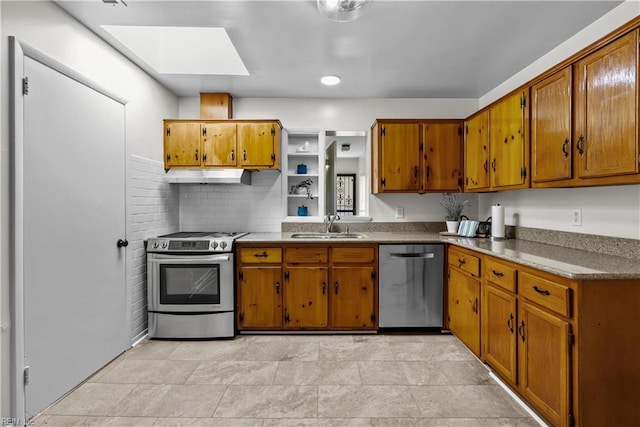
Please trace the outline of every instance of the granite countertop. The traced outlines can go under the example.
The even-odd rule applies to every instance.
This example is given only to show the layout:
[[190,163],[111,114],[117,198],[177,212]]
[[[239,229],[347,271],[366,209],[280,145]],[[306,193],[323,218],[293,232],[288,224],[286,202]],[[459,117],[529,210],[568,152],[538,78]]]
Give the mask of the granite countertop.
[[239,239],[238,242],[247,243],[295,243],[314,242],[377,243],[381,244],[404,243],[448,243],[519,264],[575,280],[584,280],[629,279],[640,280],[640,263],[636,260],[546,244],[514,239],[496,241],[486,238],[465,238],[454,236],[443,236],[438,233],[420,232],[362,232],[363,238],[329,239],[316,238],[303,239],[291,238],[292,232],[273,233],[251,233]]

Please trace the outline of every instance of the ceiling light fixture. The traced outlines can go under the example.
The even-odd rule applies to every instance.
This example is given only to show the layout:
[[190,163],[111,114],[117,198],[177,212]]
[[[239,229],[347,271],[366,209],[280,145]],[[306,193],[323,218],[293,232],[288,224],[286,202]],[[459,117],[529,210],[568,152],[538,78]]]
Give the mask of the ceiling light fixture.
[[317,7],[321,14],[332,21],[341,22],[348,22],[356,19],[366,12],[372,0],[317,0]]
[[339,76],[335,75],[326,75],[328,76],[323,76],[320,80],[322,84],[329,86],[331,86],[336,85],[340,83],[341,79]]

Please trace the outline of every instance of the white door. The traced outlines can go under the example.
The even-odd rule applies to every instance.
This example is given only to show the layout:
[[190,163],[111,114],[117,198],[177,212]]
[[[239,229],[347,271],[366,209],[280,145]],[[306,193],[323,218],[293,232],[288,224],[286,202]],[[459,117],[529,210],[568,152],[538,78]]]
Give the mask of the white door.
[[128,347],[125,264],[126,249],[117,247],[118,239],[125,239],[125,111],[123,104],[33,59],[24,57],[24,74],[28,79],[28,93],[24,97],[23,187],[24,330],[25,363],[29,366],[29,381],[25,389],[26,417],[34,416],[118,355]]

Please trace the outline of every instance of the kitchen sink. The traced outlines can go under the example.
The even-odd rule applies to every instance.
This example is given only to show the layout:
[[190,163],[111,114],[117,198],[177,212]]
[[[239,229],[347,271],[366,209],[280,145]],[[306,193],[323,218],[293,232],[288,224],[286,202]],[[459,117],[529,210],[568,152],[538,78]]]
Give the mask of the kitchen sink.
[[291,235],[291,238],[296,239],[359,239],[367,237],[363,234],[355,233],[331,233],[309,232],[302,233],[295,233]]

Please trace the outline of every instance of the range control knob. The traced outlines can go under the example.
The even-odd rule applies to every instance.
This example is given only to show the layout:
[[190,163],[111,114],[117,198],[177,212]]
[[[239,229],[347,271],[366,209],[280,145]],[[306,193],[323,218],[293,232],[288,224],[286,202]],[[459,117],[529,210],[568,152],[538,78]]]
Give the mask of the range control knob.
[[218,242],[214,241],[211,243],[211,247],[214,249],[216,249],[218,246]]
[[163,249],[167,248],[168,244],[166,241],[163,241],[161,246],[162,246]]
[[227,247],[227,243],[224,241],[220,243],[221,248],[224,249]]
[[159,247],[159,242],[157,241],[155,241],[152,246],[155,250],[156,249]]

